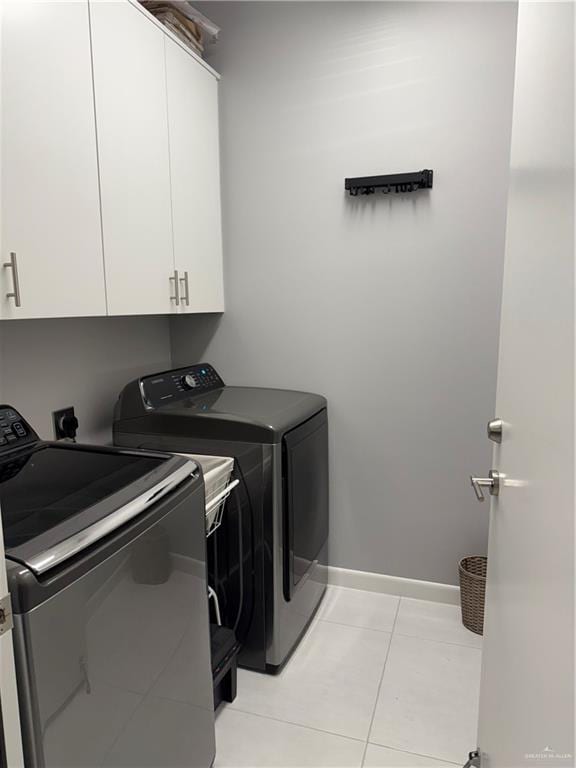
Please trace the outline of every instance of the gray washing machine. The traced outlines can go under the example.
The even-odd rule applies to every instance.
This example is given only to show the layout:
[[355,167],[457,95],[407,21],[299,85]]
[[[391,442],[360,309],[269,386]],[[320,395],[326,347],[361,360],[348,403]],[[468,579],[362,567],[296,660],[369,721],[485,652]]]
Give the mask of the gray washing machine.
[[[209,558],[209,573],[222,602],[234,604],[233,614],[242,616],[236,630],[243,647],[238,660],[241,666],[276,673],[290,656],[313,617],[325,592],[329,519],[328,480],[328,424],[326,399],[317,394],[277,389],[227,386],[210,364],[199,364],[142,377],[128,384],[121,393],[115,409],[114,438],[116,445],[186,453],[234,456],[239,485],[238,519],[234,505],[229,504],[226,511],[230,530],[220,536],[220,545]],[[222,576],[221,563],[228,563]]]
[[13,612],[17,681],[26,768],[107,768],[191,768],[210,768],[215,756],[214,714],[207,601],[204,481],[196,462],[165,454],[40,440],[32,428],[13,407],[0,404],[0,498],[8,580]]

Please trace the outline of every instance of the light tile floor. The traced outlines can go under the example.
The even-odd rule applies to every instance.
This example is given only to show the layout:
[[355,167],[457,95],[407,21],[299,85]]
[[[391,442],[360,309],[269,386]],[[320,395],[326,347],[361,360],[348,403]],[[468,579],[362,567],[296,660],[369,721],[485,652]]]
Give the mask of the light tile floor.
[[459,607],[338,587],[330,587],[317,617],[280,676],[271,676],[240,670],[236,702],[220,708],[217,717],[217,754],[215,768],[423,768],[451,768],[464,765],[469,751],[475,747],[480,673],[481,638],[466,630],[461,624]]

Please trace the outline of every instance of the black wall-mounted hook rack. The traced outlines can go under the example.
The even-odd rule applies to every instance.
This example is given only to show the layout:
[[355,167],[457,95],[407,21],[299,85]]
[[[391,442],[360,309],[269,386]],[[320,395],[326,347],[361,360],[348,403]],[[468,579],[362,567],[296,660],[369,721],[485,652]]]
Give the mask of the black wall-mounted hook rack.
[[345,189],[353,196],[374,194],[377,189],[381,189],[384,194],[394,191],[396,193],[412,192],[421,189],[431,189],[433,185],[433,171],[427,169],[418,172],[398,174],[391,174],[378,176],[345,178]]

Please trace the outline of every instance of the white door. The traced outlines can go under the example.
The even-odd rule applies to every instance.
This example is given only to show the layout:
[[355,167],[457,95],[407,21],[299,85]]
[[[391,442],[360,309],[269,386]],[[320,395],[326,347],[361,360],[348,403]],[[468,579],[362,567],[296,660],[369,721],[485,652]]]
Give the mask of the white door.
[[519,16],[510,183],[496,414],[504,422],[501,445],[495,447],[493,467],[502,474],[500,495],[492,500],[488,561],[488,579],[480,711],[479,738],[482,768],[518,768],[537,765],[574,766],[574,756],[574,375],[574,4],[521,2]]
[[174,241],[175,264],[179,274],[182,312],[219,312],[224,311],[220,193],[218,102],[218,80],[214,75],[170,39],[166,37],[166,55]]
[[170,298],[175,284],[169,282],[174,270],[173,254],[164,43],[164,33],[127,0],[90,0],[96,110],[101,188],[102,216],[108,309],[109,315],[169,313],[175,305]]
[[8,318],[55,317],[106,314],[101,234],[88,10],[87,2],[51,2],[47,0],[7,0],[1,4],[3,13],[1,48],[2,62],[1,99],[2,141],[2,208],[1,264],[11,264],[0,268],[0,316]]

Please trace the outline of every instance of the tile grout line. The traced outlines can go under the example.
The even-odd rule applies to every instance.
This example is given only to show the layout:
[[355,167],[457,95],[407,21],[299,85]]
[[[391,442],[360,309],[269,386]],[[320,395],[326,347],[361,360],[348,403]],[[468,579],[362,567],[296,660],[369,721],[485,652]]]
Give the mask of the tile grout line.
[[452,765],[460,767],[460,763],[456,763],[450,760],[447,760],[441,757],[420,753],[413,752],[393,746],[391,746],[368,741],[368,745],[369,745],[412,756],[415,756],[433,760],[438,763]]
[[[416,635],[408,634],[395,631],[396,636],[407,637],[443,644],[460,647],[469,648],[482,651],[482,645],[478,646],[467,643],[461,643],[445,640],[440,640],[436,638],[431,638],[420,634]],[[345,623],[319,617],[318,621],[335,625],[387,634],[392,634],[393,629],[382,629],[354,624]],[[404,598],[399,598],[400,600]]]
[[[373,627],[347,623],[340,621],[335,621],[321,618],[317,621],[325,623],[356,629],[381,633],[388,634],[392,634],[392,626],[388,629],[381,629]],[[395,611],[398,609],[396,607]]]
[[482,645],[478,646],[464,643],[458,643],[451,641],[444,640],[440,640],[435,638],[425,637],[421,635],[411,635],[399,632],[395,632],[397,637],[404,637],[422,640],[435,643],[442,644],[464,648],[468,648],[473,650],[482,651]]
[[[332,624],[391,634],[395,629],[396,620],[398,611],[397,605],[394,621],[391,629],[383,629],[338,621],[331,619],[325,617],[322,610],[320,610],[314,620]],[[408,634],[400,632],[396,632],[397,636],[410,637],[438,643],[444,643],[464,647],[474,648],[478,650],[482,650],[482,643],[478,646],[470,643],[458,642],[447,640],[440,640],[436,638],[432,638],[419,634]],[[398,600],[399,602],[403,600],[416,600],[419,602],[435,602],[441,605],[449,605],[435,601],[427,601],[390,593],[371,593],[370,591],[362,589],[354,589],[337,585],[328,585],[328,589],[342,589],[352,591],[357,591],[372,594],[381,594]]]
[[369,741],[378,704],[385,673],[386,667],[390,652],[394,635],[394,631],[396,624],[402,600],[402,598],[399,598],[397,606],[388,646],[378,686],[373,710],[370,722],[361,763],[361,768],[363,768],[365,762]]
[[323,729],[289,720],[286,720],[268,715],[257,713],[242,709],[234,705],[227,705],[225,708],[232,712],[237,712],[251,716],[275,722],[321,733],[356,742],[357,743],[363,743],[366,741],[362,738],[358,738],[340,733]]

